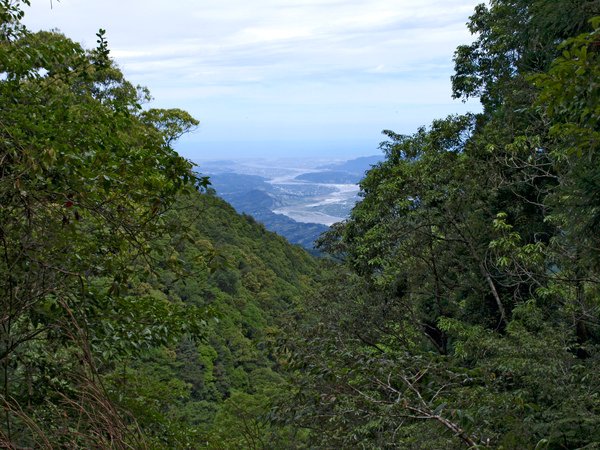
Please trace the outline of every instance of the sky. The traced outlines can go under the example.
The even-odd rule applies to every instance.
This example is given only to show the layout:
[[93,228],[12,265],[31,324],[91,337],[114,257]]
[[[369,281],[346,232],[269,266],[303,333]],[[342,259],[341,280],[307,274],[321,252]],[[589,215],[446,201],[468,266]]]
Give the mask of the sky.
[[408,135],[435,119],[451,114],[480,110],[477,102],[464,103],[451,98],[452,57],[456,46],[474,41],[465,25],[479,0],[102,0],[33,0],[24,21],[31,30],[57,29],[90,49],[96,45],[96,31],[105,29],[112,56],[131,83],[148,86],[154,99],[150,107],[185,109],[201,122],[199,128],[176,143],[176,149],[184,156],[195,161],[223,159],[294,157],[346,159],[377,153],[384,128]]

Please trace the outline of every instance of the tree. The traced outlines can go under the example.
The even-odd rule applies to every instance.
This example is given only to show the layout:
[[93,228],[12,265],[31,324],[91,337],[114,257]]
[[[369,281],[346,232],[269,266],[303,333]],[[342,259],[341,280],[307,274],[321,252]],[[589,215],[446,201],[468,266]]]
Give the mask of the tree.
[[[164,256],[152,242],[170,233],[167,213],[178,196],[199,187],[190,162],[176,154],[170,146],[173,140],[198,122],[180,110],[142,112],[141,103],[149,97],[146,90],[129,84],[111,60],[102,29],[98,34],[98,47],[90,52],[56,32],[29,33],[21,24],[23,2],[4,0],[0,3],[1,27],[0,66],[4,76],[0,82],[0,297],[0,357],[3,415],[0,437],[1,446],[109,446],[121,447],[142,445],[129,425],[131,417],[119,410],[107,395],[101,382],[102,366],[109,357],[159,345],[183,332],[201,327],[199,315],[169,300],[141,295],[125,296],[132,283],[139,283],[140,273],[149,273]],[[120,321],[115,330],[113,318],[131,315],[132,322]],[[107,340],[116,344],[107,350]]]
[[455,73],[452,77],[454,96],[458,98],[479,97],[489,113],[508,101],[515,108],[531,100],[531,93],[523,98],[522,94],[528,83],[524,78],[526,74],[546,71],[554,58],[558,56],[557,45],[563,40],[589,29],[588,19],[600,13],[600,6],[596,0],[492,0],[488,6],[481,4],[477,6],[468,24],[469,31],[478,37],[472,44],[459,46],[454,54]]
[[281,412],[312,431],[313,442],[333,447],[394,448],[577,448],[598,446],[600,415],[596,396],[600,329],[597,222],[598,216],[598,101],[597,20],[587,21],[598,12],[599,2],[498,0],[477,7],[468,27],[477,34],[475,43],[457,49],[454,88],[457,97],[481,96],[485,111],[479,115],[442,119],[408,137],[386,131],[386,160],[374,167],[361,182],[362,201],[355,207],[348,221],[330,232],[320,242],[344,261],[324,284],[321,294],[307,304],[305,321],[298,321],[282,344],[282,356],[287,355],[297,387],[294,407],[283,405]]

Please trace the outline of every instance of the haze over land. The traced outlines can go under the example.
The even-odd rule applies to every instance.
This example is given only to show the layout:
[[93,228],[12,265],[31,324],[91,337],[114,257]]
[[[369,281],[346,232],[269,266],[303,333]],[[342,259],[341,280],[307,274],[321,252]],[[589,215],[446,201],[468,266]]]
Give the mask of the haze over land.
[[212,187],[216,193],[234,206],[238,212],[250,214],[265,225],[267,229],[281,234],[291,242],[312,249],[314,240],[332,224],[346,219],[359,198],[359,182],[370,167],[383,159],[383,154],[346,161],[316,160],[297,158],[287,158],[271,160],[263,159],[255,159],[210,161],[200,164],[202,173],[210,176]]

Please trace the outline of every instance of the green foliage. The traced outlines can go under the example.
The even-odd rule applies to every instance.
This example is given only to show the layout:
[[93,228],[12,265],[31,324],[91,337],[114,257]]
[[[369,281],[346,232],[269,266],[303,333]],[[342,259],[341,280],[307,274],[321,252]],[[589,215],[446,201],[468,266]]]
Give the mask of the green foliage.
[[183,135],[193,130],[199,123],[199,122],[186,112],[180,109],[171,109],[167,110],[161,109],[150,109],[141,113],[141,120],[153,126],[162,133],[166,144],[169,145]]
[[90,52],[54,31],[31,34],[21,25],[23,1],[0,0],[0,162],[0,410],[0,446],[31,448],[545,448],[597,448],[600,444],[600,370],[600,294],[598,130],[598,1],[498,0],[477,7],[469,25],[477,40],[455,53],[454,95],[461,97],[481,96],[485,113],[443,118],[407,137],[386,130],[385,160],[373,167],[361,182],[363,198],[349,218],[320,239],[320,246],[334,257],[319,262],[212,195],[196,191],[209,185],[169,145],[199,123],[181,109],[142,109],[149,91],[129,84],[111,60],[104,30],[98,31],[98,47]]
[[[291,246],[278,236],[267,232],[258,224],[236,214],[232,207],[213,195],[193,194],[179,199],[167,217],[185,225],[183,234],[171,237],[175,243],[173,257],[157,267],[148,281],[126,289],[114,323],[109,309],[105,308],[105,328],[116,334],[131,331],[130,322],[141,323],[151,334],[141,333],[142,341],[129,340],[129,352],[125,353],[114,340],[99,339],[110,352],[121,351],[110,360],[114,366],[107,378],[113,399],[133,414],[150,446],[176,448],[237,448],[248,445],[274,445],[268,448],[292,448],[298,437],[294,427],[270,424],[268,414],[274,399],[285,396],[287,384],[275,371],[277,367],[269,343],[291,308],[301,303],[301,298],[310,291],[316,263],[303,250]],[[187,325],[194,310],[194,305],[200,313],[202,327],[196,332]],[[168,328],[153,328],[154,313],[169,324]],[[137,311],[146,301],[150,302],[142,317]],[[168,395],[167,386],[172,386],[176,395]],[[159,383],[160,389],[145,390]]]
[[553,209],[550,219],[560,227],[570,230],[568,241],[574,252],[587,255],[580,264],[593,264],[596,270],[600,264],[599,243],[597,230],[600,225],[600,177],[598,166],[600,132],[598,126],[600,119],[600,91],[598,83],[600,77],[598,49],[598,41],[600,37],[598,16],[589,22],[596,28],[592,31],[572,38],[561,44],[562,54],[555,60],[547,73],[535,75],[530,78],[539,90],[536,106],[541,108],[551,123],[550,134],[556,141],[552,154],[557,172],[560,176],[561,184],[549,199],[548,203]]
[[1,323],[0,350],[3,414],[0,443],[11,446],[120,447],[145,446],[144,439],[131,424],[131,410],[114,403],[102,385],[117,364],[151,349],[171,344],[188,332],[198,336],[203,327],[202,312],[144,286],[142,280],[173,250],[171,238],[182,231],[166,218],[178,195],[195,192],[197,179],[190,163],[176,154],[168,144],[172,135],[146,119],[139,104],[147,98],[147,92],[128,83],[109,58],[103,30],[98,33],[98,49],[87,51],[57,32],[29,33],[19,22],[23,15],[19,2],[3,1],[0,64],[5,75],[0,83],[0,203],[0,261]]
[[472,44],[459,46],[454,54],[455,72],[452,78],[454,97],[479,97],[490,113],[496,111],[504,103],[511,102],[514,109],[525,105],[533,98],[523,79],[529,73],[544,72],[559,54],[556,45],[565,39],[578,34],[588,29],[588,19],[600,12],[600,6],[596,0],[492,0],[489,5],[482,4],[477,6],[468,24],[469,31],[477,37]]
[[287,336],[280,338],[279,350],[296,388],[294,399],[281,402],[275,418],[310,428],[309,445],[320,448],[595,448],[599,445],[598,354],[600,339],[600,267],[598,256],[598,78],[597,19],[587,20],[598,13],[598,1],[544,1],[497,0],[477,7],[468,27],[477,35],[474,44],[459,47],[455,56],[454,92],[457,97],[480,96],[486,110],[480,115],[442,119],[408,137],[385,131],[389,140],[381,145],[388,158],[369,171],[361,183],[363,198],[347,222],[338,226],[320,240],[323,249],[344,260],[339,266],[327,269],[319,294],[305,302],[302,318],[291,325]]

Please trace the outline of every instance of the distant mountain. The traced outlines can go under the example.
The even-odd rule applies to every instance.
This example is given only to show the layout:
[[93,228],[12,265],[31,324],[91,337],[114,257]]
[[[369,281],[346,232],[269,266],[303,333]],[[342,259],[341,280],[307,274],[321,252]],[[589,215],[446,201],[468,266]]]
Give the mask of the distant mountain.
[[308,249],[312,249],[314,240],[322,233],[328,230],[328,224],[343,220],[358,200],[356,186],[370,167],[383,159],[383,155],[375,155],[316,167],[304,161],[265,161],[261,160],[231,161],[225,160],[204,162],[200,166],[202,173],[210,176],[211,184],[217,195],[229,202],[237,211],[251,216],[267,228],[287,238],[291,243],[298,244]]
[[365,157],[360,157],[355,159],[340,163],[336,163],[320,166],[319,169],[326,169],[338,171],[342,171],[360,175],[361,179],[363,177],[365,172],[370,169],[372,165],[376,164],[384,159],[384,155],[375,155],[371,156]]
[[290,243],[299,245],[309,250],[313,249],[315,241],[319,235],[328,230],[327,226],[314,223],[301,223],[281,214],[276,214],[272,210],[283,205],[281,198],[292,197],[300,197],[300,193],[284,193],[281,188],[277,189],[264,178],[260,176],[232,173],[220,173],[218,174],[210,175],[211,187],[215,190],[216,194],[232,205],[238,213],[249,215],[262,224],[268,229],[286,238]]
[[235,170],[239,164],[237,162],[230,160],[215,160],[211,161],[207,161],[201,162],[198,166],[199,171],[204,174],[210,173],[212,174],[226,172],[235,172]]
[[265,225],[268,230],[276,233],[286,238],[289,242],[303,247],[309,250],[314,249],[314,243],[318,237],[330,228],[325,225],[314,223],[304,223],[298,222],[282,214],[276,214],[266,208],[262,208],[255,211],[251,216],[259,222]]
[[257,189],[253,189],[248,191],[241,191],[230,193],[219,193],[239,212],[254,215],[264,209],[271,210],[281,205],[281,203],[274,197],[264,190]]
[[302,174],[294,178],[297,180],[306,181],[314,183],[335,184],[357,184],[362,178],[363,174],[352,173],[346,171],[342,171],[324,170],[326,171],[313,172]]
[[296,180],[315,183],[334,184],[358,184],[364,176],[365,172],[369,170],[372,166],[382,160],[383,156],[376,155],[372,156],[356,158],[345,162],[328,164],[318,167],[316,171],[302,174],[296,177]]
[[267,183],[268,179],[260,176],[241,174],[229,172],[210,175],[211,186],[220,196],[242,192],[247,192],[253,190],[272,191],[272,184]]

